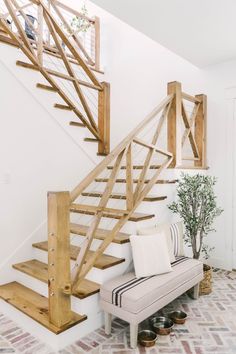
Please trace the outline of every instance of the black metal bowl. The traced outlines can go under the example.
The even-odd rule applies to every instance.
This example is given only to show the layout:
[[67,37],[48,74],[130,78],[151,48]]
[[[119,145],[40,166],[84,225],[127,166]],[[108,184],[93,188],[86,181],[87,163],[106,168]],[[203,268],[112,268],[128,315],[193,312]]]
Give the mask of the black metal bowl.
[[161,316],[157,317],[154,317],[150,319],[150,322],[154,331],[158,334],[162,335],[166,335],[170,334],[171,331],[173,326],[173,322],[170,318]]
[[184,324],[187,318],[187,314],[184,312],[180,310],[176,311],[174,311],[168,314],[168,316],[174,323],[179,324]]
[[150,330],[143,330],[138,333],[138,341],[142,346],[149,347],[154,346],[156,342],[157,338],[157,337],[156,333]]

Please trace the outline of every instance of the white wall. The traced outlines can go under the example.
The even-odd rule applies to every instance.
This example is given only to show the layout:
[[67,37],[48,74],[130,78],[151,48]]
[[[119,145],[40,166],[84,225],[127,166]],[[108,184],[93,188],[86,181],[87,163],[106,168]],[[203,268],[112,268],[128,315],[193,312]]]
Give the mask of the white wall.
[[53,104],[56,100],[55,96],[38,90],[35,86],[37,82],[42,82],[38,73],[16,67],[15,62],[19,54],[18,49],[1,44],[0,49],[0,67],[1,89],[0,121],[1,126],[0,135],[0,194],[1,198],[0,229],[2,240],[2,245],[0,249],[0,264],[4,264],[7,258],[32,234],[42,227],[41,239],[46,239],[44,223],[46,219],[47,209],[47,191],[64,190],[70,190],[95,166],[96,154],[92,159],[89,155],[91,148],[84,143],[77,128],[68,127],[68,120],[62,112],[53,111]]
[[232,98],[234,97],[231,92],[234,86],[236,89],[236,61],[232,61],[208,67],[203,71],[206,77],[207,86],[210,93],[208,100],[208,157],[210,169],[209,173],[217,176],[218,180],[216,188],[219,204],[223,207],[224,212],[220,218],[216,221],[215,225],[217,232],[211,234],[209,240],[211,245],[216,247],[212,255],[212,263],[217,266],[231,269],[233,262],[232,244],[235,237],[233,230],[233,219],[234,219],[232,207],[233,203],[233,186],[235,182],[233,179],[233,153],[235,159],[235,126],[233,123],[233,111]]

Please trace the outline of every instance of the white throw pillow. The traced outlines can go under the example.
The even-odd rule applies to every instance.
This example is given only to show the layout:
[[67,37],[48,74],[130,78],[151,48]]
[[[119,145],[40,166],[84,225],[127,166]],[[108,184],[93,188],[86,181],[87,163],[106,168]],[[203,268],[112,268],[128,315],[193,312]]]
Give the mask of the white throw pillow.
[[132,235],[130,237],[132,252],[134,262],[135,274],[137,278],[144,277],[166,273],[172,271],[166,237],[164,233],[160,233],[159,235],[148,235],[144,236]]
[[171,264],[172,263],[176,261],[174,251],[174,249],[171,237],[170,229],[170,225],[166,224],[161,224],[163,225],[155,225],[151,227],[147,228],[142,228],[138,230],[138,234],[141,235],[152,235],[156,234],[158,238],[158,236],[163,233],[165,234],[168,248],[170,260]]

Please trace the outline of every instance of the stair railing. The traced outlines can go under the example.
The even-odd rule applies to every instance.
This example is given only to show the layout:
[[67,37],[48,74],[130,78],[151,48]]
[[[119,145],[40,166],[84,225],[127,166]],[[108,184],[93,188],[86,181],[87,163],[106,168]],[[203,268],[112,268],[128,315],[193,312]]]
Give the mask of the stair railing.
[[[108,155],[110,147],[109,104],[109,84],[98,80],[93,71],[99,69],[99,18],[92,19],[72,9],[60,2],[55,0],[49,0],[47,4],[40,0],[31,0],[23,5],[19,5],[18,0],[0,0],[0,4],[5,6],[6,11],[4,13],[0,5],[1,12],[0,19],[0,28],[7,36],[7,43],[11,38],[11,44],[18,46],[27,57],[32,64],[18,62],[18,65],[24,66],[39,71],[42,75],[49,83],[51,88],[56,92],[66,104],[65,108],[74,112],[82,126],[87,127],[93,137],[98,143],[98,152],[103,155]],[[63,11],[71,14],[77,19],[82,19],[88,21],[90,27],[90,31],[95,33],[95,40],[91,41],[93,48],[91,51],[94,57],[88,51],[81,42],[78,32],[72,26]],[[51,61],[54,57],[62,63],[62,67],[58,69],[59,64],[51,63],[51,67],[47,67],[45,63],[47,58]],[[92,108],[90,95],[93,90],[95,93],[96,109]],[[66,90],[63,80],[67,82],[70,88]],[[55,71],[53,66],[56,66],[57,70]]]
[[[168,84],[168,96],[94,169],[70,192],[48,193],[48,242],[49,262],[48,266],[49,272],[49,310],[52,323],[63,325],[71,319],[72,313],[70,309],[70,295],[78,291],[80,284],[94,265],[97,260],[104,252],[147,195],[157,181],[161,173],[168,168],[178,167],[185,168],[182,164],[185,142],[189,139],[189,146],[193,155],[190,160],[194,165],[188,168],[206,168],[206,95],[191,96],[181,91],[181,83],[173,82]],[[70,213],[83,213],[93,215],[89,223],[87,233],[81,245],[79,253],[72,271],[69,265],[70,255],[69,244],[70,232],[69,228],[70,218]],[[79,201],[84,192],[106,170],[112,171],[107,179],[103,193],[97,205],[85,204]],[[125,172],[126,180],[126,200],[123,208],[110,208],[109,202],[117,177],[121,170]],[[100,224],[109,214],[114,214],[115,222],[96,250],[88,256],[89,250]],[[137,146],[141,149],[138,153],[142,158],[142,165],[138,168],[139,176],[134,185],[133,171],[137,168],[134,162],[134,152]],[[146,139],[140,136],[151,124],[151,138]],[[163,130],[167,149],[159,147]],[[186,101],[191,103],[191,111],[186,104]]]
[[[183,92],[182,89],[181,83],[177,82],[172,82],[168,84],[168,94],[174,94],[174,97],[172,105],[168,118],[168,131],[167,135],[168,143],[168,150],[173,153],[173,159],[170,167],[177,168],[193,168],[205,169],[207,168],[206,149],[206,132],[207,110],[207,96],[203,94],[192,96]],[[188,149],[185,149],[187,142],[189,145]],[[185,157],[186,150],[189,155]],[[188,108],[191,103],[190,109]]]

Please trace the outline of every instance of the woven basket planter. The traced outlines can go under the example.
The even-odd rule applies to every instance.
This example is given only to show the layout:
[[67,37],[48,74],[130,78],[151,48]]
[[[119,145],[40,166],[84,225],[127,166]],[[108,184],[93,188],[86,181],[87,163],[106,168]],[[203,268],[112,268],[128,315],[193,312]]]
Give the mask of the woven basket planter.
[[203,267],[204,274],[204,278],[200,283],[199,295],[207,295],[211,293],[212,291],[212,268],[209,266],[204,264]]

